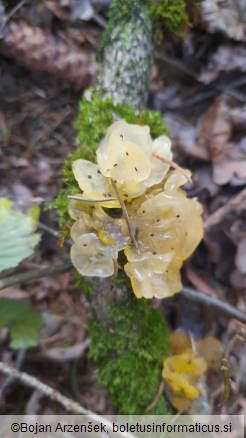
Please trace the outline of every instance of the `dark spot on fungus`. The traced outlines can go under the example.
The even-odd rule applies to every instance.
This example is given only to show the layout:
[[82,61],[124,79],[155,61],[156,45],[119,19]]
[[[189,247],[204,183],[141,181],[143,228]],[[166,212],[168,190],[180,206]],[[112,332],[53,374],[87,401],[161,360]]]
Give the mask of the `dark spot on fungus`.
[[87,247],[87,244],[83,244],[84,247]]
[[181,217],[179,216],[181,215],[176,215],[177,218]]
[[136,168],[135,166],[135,171],[138,172],[137,166]]
[[121,133],[120,136],[123,142],[123,135]]
[[92,179],[92,176],[90,175],[88,175],[88,179]]
[[153,251],[152,254],[155,255],[158,253],[155,251]]
[[117,167],[117,163],[116,162],[113,166],[113,167]]
[[156,222],[160,222],[160,219],[157,219]]
[[142,213],[145,213],[145,210],[143,210]]
[[98,168],[97,173],[100,174],[101,174],[101,172]]
[[129,154],[130,153],[126,152],[126,155],[129,156]]
[[155,235],[152,233],[149,235],[152,237]]
[[128,195],[129,194],[124,194],[124,198],[125,196],[127,199]]
[[138,227],[136,227],[135,234],[134,236],[136,240],[138,239],[139,231],[140,231]]

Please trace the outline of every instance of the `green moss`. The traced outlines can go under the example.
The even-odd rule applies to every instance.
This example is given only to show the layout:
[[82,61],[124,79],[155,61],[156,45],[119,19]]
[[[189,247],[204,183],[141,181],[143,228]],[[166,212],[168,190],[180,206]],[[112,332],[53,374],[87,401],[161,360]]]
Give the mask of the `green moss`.
[[144,6],[148,8],[150,4],[150,0],[113,0],[110,7],[108,19],[109,23],[112,22],[115,24],[120,22],[124,22],[126,23],[133,18],[135,14],[137,14],[139,10],[143,9]]
[[93,288],[91,284],[86,278],[82,276],[76,271],[75,270],[73,275],[74,277],[75,286],[83,293],[87,296],[92,294],[93,292]]
[[186,0],[152,0],[150,6],[150,13],[152,17],[158,21],[160,25],[163,32],[173,36],[182,34],[183,30],[187,25],[189,21],[186,8]]
[[67,195],[77,194],[81,192],[72,172],[72,164],[74,160],[81,158],[95,162],[96,156],[96,151],[99,144],[105,135],[108,127],[115,121],[122,118],[128,122],[143,125],[149,125],[152,137],[155,138],[164,134],[168,134],[168,130],[159,113],[151,110],[145,110],[138,112],[126,105],[115,105],[110,98],[103,100],[100,93],[90,88],[87,92],[87,97],[81,99],[78,119],[76,124],[78,133],[78,139],[79,143],[75,152],[69,155],[67,160],[64,165],[63,174],[63,181],[66,188],[60,191],[55,201],[50,207],[56,210],[60,219],[60,225],[62,229],[67,226],[71,225],[73,222],[68,213],[68,200]]
[[[163,360],[167,354],[168,347],[167,343],[168,335],[166,324],[160,311],[152,309],[150,301],[144,299],[138,300],[133,296],[127,303],[112,307],[112,319],[117,322],[117,326],[107,331],[98,321],[93,321],[88,328],[91,340],[90,356],[95,362],[100,382],[107,387],[112,399],[113,404],[118,408],[120,414],[143,414],[156,395],[160,385]],[[166,415],[167,411],[164,398],[161,398],[151,413]]]

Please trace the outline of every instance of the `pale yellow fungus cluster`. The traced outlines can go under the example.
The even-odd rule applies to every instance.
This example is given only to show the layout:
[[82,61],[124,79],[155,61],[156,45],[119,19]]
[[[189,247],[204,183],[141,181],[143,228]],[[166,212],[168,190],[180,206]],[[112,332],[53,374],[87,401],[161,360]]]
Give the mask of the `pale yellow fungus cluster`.
[[192,406],[194,401],[206,395],[206,373],[208,369],[219,369],[223,353],[223,349],[221,343],[213,337],[209,336],[196,341],[192,340],[188,334],[181,332],[173,332],[170,336],[170,357],[165,359],[163,365],[162,376],[166,384],[166,393],[170,401],[177,410],[181,412],[189,410]]
[[[129,124],[124,121],[118,121],[109,128],[97,151],[97,165],[81,158],[73,163],[73,172],[82,192],[70,201],[69,212],[75,222],[71,230],[71,236],[74,242],[71,251],[72,263],[82,275],[107,277],[114,274],[119,250],[124,250],[128,261],[124,268],[131,281],[135,296],[150,298],[154,297],[163,298],[181,290],[180,271],[183,262],[194,250],[202,238],[203,232],[200,204],[194,199],[188,199],[185,192],[180,188],[187,181],[187,177],[178,171],[169,172],[169,165],[152,155],[155,154],[169,161],[172,159],[171,144],[168,137],[162,136],[153,141],[150,136],[149,127]],[[120,217],[115,217],[115,209],[121,209]]]
[[182,411],[190,406],[191,402],[197,399],[205,394],[204,381],[204,376],[207,369],[207,364],[203,357],[199,356],[191,350],[187,350],[179,355],[175,355],[165,359],[162,374],[165,381],[168,384],[171,391],[169,395],[170,400],[177,409]]

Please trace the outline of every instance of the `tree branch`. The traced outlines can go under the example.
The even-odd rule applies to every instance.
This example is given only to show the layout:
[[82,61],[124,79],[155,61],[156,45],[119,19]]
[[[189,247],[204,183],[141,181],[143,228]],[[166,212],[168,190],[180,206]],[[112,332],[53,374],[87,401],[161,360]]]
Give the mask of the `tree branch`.
[[38,228],[41,230],[46,232],[56,238],[59,237],[60,234],[59,231],[57,231],[46,225],[40,222],[38,222]]
[[205,230],[209,229],[213,226],[219,223],[223,218],[223,217],[234,209],[235,209],[239,206],[245,201],[246,197],[246,189],[242,189],[237,195],[233,197],[224,205],[211,214],[205,221],[204,226]]
[[206,295],[200,292],[187,287],[183,287],[182,292],[183,295],[188,299],[202,303],[212,307],[226,314],[231,317],[236,319],[244,323],[246,323],[246,314],[237,309],[229,304],[217,298]]
[[141,1],[137,3],[132,2],[132,11],[129,11],[129,18],[125,20],[122,13],[122,20],[117,19],[117,9],[122,8],[120,1],[112,3],[110,22],[104,38],[103,58],[100,66],[98,82],[99,88],[103,91],[103,95],[111,97],[115,104],[126,104],[140,110],[145,107],[147,100],[151,71],[154,55],[154,48],[152,32],[152,22],[149,16],[147,7]]
[[[113,426],[112,422],[105,418],[91,411],[86,409],[75,401],[63,395],[58,391],[45,384],[38,379],[24,372],[21,372],[10,366],[0,361],[0,372],[1,372],[13,378],[18,380],[25,385],[31,388],[35,389],[39,391],[45,396],[46,396],[51,400],[57,402],[65,408],[69,412],[75,414],[88,416],[91,420],[102,423],[109,427],[109,430],[112,430]],[[126,438],[134,438],[131,434],[127,432],[123,432],[122,435]]]
[[54,389],[43,383],[36,378],[24,372],[21,372],[14,368],[1,362],[0,363],[0,372],[17,379],[22,383],[29,387],[34,388],[38,390],[43,394],[48,397],[52,400],[57,402],[61,404],[67,411],[72,412],[76,414],[81,414],[88,415],[93,417],[103,419],[91,411],[87,410],[75,401],[64,396],[58,391]]
[[46,268],[30,271],[4,278],[0,280],[0,290],[19,283],[24,283],[42,278],[43,277],[51,275],[58,274],[69,271],[73,266],[71,262],[70,261],[66,261],[66,262]]

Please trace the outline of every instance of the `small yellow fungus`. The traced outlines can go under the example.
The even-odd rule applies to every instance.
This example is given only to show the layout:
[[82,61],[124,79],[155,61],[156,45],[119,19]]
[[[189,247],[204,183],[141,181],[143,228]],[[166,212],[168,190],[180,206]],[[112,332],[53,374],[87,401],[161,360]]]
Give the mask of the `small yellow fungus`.
[[[215,338],[208,336],[200,340],[191,342],[191,338],[188,334],[181,332],[173,332],[170,337],[171,356],[164,360],[162,375],[166,386],[166,393],[173,406],[179,411],[184,411],[194,407],[194,401],[206,394],[206,385],[205,381],[207,368],[219,367],[219,360],[222,355],[222,347],[220,342]],[[191,349],[194,348],[195,352]]]
[[206,361],[201,357],[196,355],[192,350],[188,350],[183,353],[178,355],[174,355],[166,359],[165,358],[162,375],[169,388],[171,394],[178,398],[191,400],[195,400],[205,393],[200,382],[207,369]]

